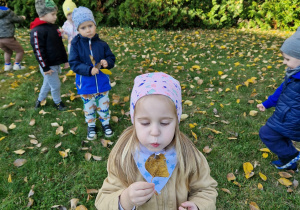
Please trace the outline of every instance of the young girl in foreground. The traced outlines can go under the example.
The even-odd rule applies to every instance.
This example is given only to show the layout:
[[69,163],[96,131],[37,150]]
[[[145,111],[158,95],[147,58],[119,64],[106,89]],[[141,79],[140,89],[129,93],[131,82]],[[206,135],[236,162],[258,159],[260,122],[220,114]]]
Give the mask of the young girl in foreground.
[[[107,166],[108,173],[108,177],[104,180],[103,185],[98,194],[95,203],[96,209],[107,210],[123,209],[127,210],[136,209],[144,209],[158,210],[163,209],[170,210],[177,209],[181,210],[186,209],[192,210],[203,209],[215,209],[217,193],[216,189],[217,183],[210,175],[210,169],[206,160],[202,153],[198,151],[194,145],[179,129],[180,116],[182,112],[181,97],[181,88],[179,82],[167,74],[161,73],[149,73],[135,77],[134,86],[131,95],[130,112],[133,125],[125,130],[110,153]],[[146,160],[153,154],[158,155],[163,154],[166,159],[166,163],[169,177],[154,177],[146,170],[145,165]]]

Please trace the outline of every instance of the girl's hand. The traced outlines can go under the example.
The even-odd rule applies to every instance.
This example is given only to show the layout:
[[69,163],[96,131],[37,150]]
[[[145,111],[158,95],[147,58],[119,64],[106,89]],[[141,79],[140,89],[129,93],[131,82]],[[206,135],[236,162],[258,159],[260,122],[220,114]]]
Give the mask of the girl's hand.
[[198,210],[198,208],[194,203],[190,201],[185,201],[187,202],[182,203],[178,210]]
[[64,69],[66,69],[70,67],[69,63],[67,62],[65,63],[64,64]]
[[99,72],[99,70],[97,68],[93,67],[91,73],[93,75],[100,73]]
[[54,74],[54,70],[50,69],[49,71],[45,72],[44,71],[44,75],[52,75],[53,72]]
[[264,112],[266,109],[263,104],[258,104],[257,107],[260,111]]
[[100,62],[101,66],[105,67],[104,68],[108,67],[108,64],[106,60],[102,59]]
[[154,183],[142,182],[136,182],[132,184],[127,188],[123,191],[120,197],[120,202],[123,208],[127,210],[127,209],[131,209],[135,206],[139,206],[142,205],[148,201],[153,195],[155,191],[154,186],[155,186]]

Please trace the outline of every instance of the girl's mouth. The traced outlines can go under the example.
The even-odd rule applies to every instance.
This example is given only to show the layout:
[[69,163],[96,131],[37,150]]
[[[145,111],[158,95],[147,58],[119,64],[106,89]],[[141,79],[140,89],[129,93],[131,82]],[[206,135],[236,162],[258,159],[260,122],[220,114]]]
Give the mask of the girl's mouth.
[[155,147],[155,148],[159,146],[161,144],[156,143],[152,143],[154,144],[151,144],[151,146]]

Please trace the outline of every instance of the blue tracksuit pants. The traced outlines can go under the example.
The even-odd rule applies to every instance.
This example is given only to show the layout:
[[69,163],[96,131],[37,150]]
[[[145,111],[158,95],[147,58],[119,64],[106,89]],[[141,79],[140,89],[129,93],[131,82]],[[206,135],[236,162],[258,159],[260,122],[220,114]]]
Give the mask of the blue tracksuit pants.
[[282,162],[285,163],[289,162],[292,159],[297,156],[299,152],[298,151],[294,146],[290,138],[287,137],[282,135],[269,127],[265,125],[260,128],[259,135],[263,143],[274,153],[275,153]]

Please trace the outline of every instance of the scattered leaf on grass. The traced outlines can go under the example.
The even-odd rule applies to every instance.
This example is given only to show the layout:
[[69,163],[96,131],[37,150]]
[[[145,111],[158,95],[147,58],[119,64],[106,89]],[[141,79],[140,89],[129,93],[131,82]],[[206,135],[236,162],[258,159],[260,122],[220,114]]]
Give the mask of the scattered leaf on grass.
[[44,110],[40,110],[39,113],[40,114],[44,115],[48,113],[51,113],[49,112],[45,112]]
[[114,143],[109,140],[101,139],[101,144],[102,142],[103,147],[108,147],[106,146],[111,145]]
[[229,194],[231,194],[230,190],[229,190],[225,188],[221,188],[221,190]]
[[55,127],[59,127],[59,124],[56,122],[50,124],[52,125],[50,126]]
[[48,152],[48,148],[47,147],[43,147],[41,150],[41,153],[45,153]]
[[204,128],[211,131],[216,134],[218,134],[223,133],[214,129],[208,128]]
[[267,148],[261,148],[260,151],[265,152],[269,152],[270,154],[270,150]]
[[24,177],[23,181],[24,179],[24,183],[25,181],[27,184],[28,180],[27,177],[28,176]]
[[85,152],[85,160],[89,161],[91,159],[92,155],[92,154],[87,152],[86,154]]
[[63,134],[63,130],[64,130],[63,126],[59,126],[56,130],[56,135]]
[[78,128],[79,127],[75,127],[71,129],[70,128],[70,132],[75,135]]
[[34,189],[33,191],[34,186],[33,184],[29,193],[28,192],[28,197],[32,197],[30,196],[34,195]]
[[203,152],[207,154],[211,152],[212,150],[209,146],[206,146],[203,148]]
[[30,142],[31,143],[37,145],[38,143],[39,142],[35,139],[31,139]]
[[256,116],[258,112],[259,111],[253,110],[252,109],[249,113],[250,116]]
[[246,162],[244,163],[243,164],[243,168],[245,173],[245,177],[248,179],[254,175],[253,169],[254,169],[252,164],[250,162]]
[[25,153],[25,150],[20,149],[13,152],[16,154],[20,154],[21,155]]
[[118,118],[117,116],[111,116],[111,120],[116,123],[117,123],[119,119]]
[[184,105],[192,106],[193,104],[193,102],[189,100],[186,100],[184,103]]
[[1,141],[5,138],[7,138],[5,136],[3,137],[1,137],[0,140]]
[[55,205],[50,208],[55,208],[61,210],[67,210],[67,208],[61,205]]
[[34,201],[32,198],[29,198],[28,197],[29,201],[26,207],[31,207],[33,205]]
[[17,167],[19,167],[25,164],[27,161],[26,159],[16,159],[13,164]]
[[35,125],[35,119],[31,119],[29,123],[30,127],[31,126]]
[[37,138],[33,135],[28,135],[30,138],[35,139]]
[[67,149],[64,151],[59,151],[59,154],[64,158],[68,157],[68,153],[70,150],[71,149]]
[[238,185],[236,186],[241,187],[241,184],[239,182],[235,181],[233,181],[233,184]]
[[263,158],[267,158],[268,157],[268,153],[264,152],[262,155]]
[[234,174],[232,173],[228,173],[227,176],[227,180],[230,181],[237,179],[236,178]]
[[62,143],[61,141],[60,143],[56,144],[55,147],[56,148],[60,147]]
[[40,104],[41,106],[45,106],[47,101],[45,99],[41,101]]
[[11,130],[17,127],[16,126],[13,122],[9,127],[10,130],[11,128]]
[[267,180],[267,177],[263,174],[260,172],[259,171],[259,175],[262,180],[265,181]]
[[293,184],[292,182],[294,189],[296,189],[298,187],[299,183],[297,180],[293,180]]
[[187,119],[188,117],[188,115],[186,114],[182,114],[180,119],[181,121]]
[[290,173],[286,172],[278,172],[279,175],[284,178],[291,178],[292,176]]
[[281,183],[283,185],[287,186],[287,187],[292,185],[292,182],[289,180],[285,178],[280,178],[279,180],[278,178],[279,183]]
[[79,199],[75,198],[74,198],[70,200],[71,205],[71,209],[75,209],[77,205],[77,204],[79,201]]
[[192,131],[191,130],[192,135],[195,139],[197,142],[197,134]]
[[10,173],[8,177],[8,182],[11,183],[12,183],[12,178]]
[[94,194],[98,193],[98,190],[96,189],[87,189],[87,194]]
[[94,156],[92,156],[94,160],[98,161],[102,160],[102,157],[93,155]]
[[258,189],[263,190],[263,185],[260,183],[258,183]]
[[75,210],[89,210],[83,205],[79,205],[81,206],[77,206]]
[[250,210],[259,210],[260,209],[258,205],[254,202],[250,202],[249,204]]
[[288,192],[290,193],[294,191],[293,190],[292,188],[288,188],[287,191]]

